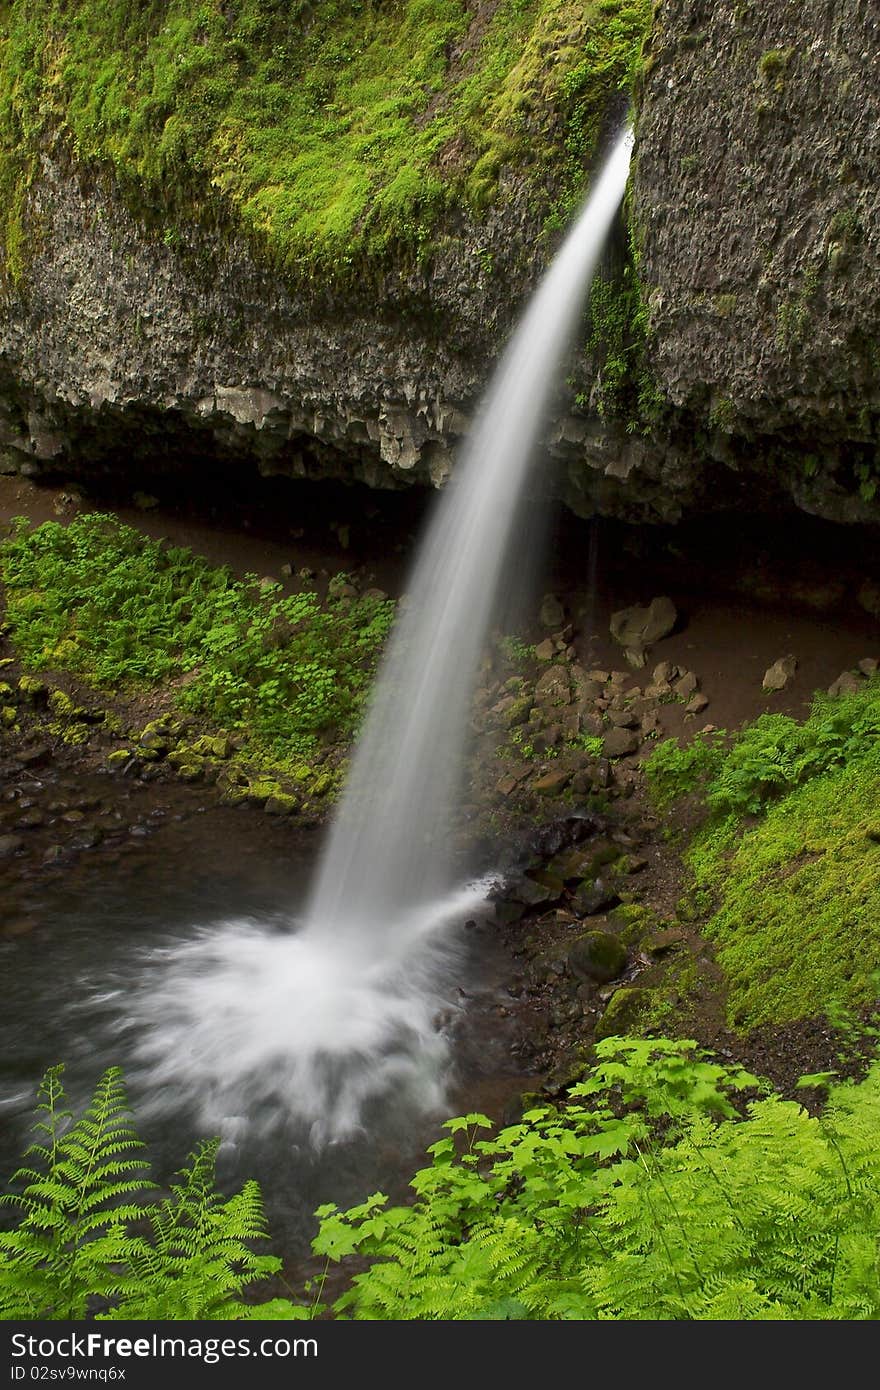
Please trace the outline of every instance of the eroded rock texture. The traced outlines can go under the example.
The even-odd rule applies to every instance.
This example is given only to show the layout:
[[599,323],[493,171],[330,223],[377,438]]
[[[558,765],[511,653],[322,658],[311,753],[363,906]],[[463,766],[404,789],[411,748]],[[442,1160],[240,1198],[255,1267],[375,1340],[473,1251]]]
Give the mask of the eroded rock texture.
[[[662,0],[639,98],[633,216],[650,316],[648,361],[664,403],[651,420],[602,420],[574,403],[576,389],[587,397],[596,365],[582,356],[548,426],[547,453],[561,462],[559,487],[575,511],[662,521],[714,506],[774,507],[783,499],[836,520],[876,520],[880,402],[880,13],[862,0]],[[318,284],[293,291],[229,228],[181,227],[164,236],[135,217],[107,182],[95,181],[58,151],[46,154],[30,195],[31,245],[24,279],[4,282],[0,312],[0,439],[7,468],[124,472],[133,466],[211,472],[218,458],[273,473],[358,479],[373,485],[442,484],[499,352],[549,253],[523,179],[510,170],[503,197],[480,226],[462,218],[437,239],[438,250],[427,265],[377,269],[375,282],[338,296]]]

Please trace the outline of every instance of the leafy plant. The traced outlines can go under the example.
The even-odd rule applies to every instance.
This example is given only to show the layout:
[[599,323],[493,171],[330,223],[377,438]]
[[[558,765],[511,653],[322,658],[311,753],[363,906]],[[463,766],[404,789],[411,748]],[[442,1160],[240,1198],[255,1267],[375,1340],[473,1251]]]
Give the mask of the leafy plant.
[[0,1315],[4,1318],[52,1320],[82,1319],[88,1315],[128,1319],[199,1319],[307,1316],[305,1309],[280,1299],[250,1307],[237,1299],[246,1286],[280,1269],[280,1258],[253,1253],[250,1243],[267,1237],[259,1189],[253,1181],[226,1200],[214,1188],[215,1142],[200,1145],[164,1201],[148,1201],[155,1191],[141,1142],[131,1124],[120,1069],[107,1069],[83,1114],[76,1120],[66,1108],[60,1065],[47,1071],[39,1090],[35,1139],[24,1155],[31,1163],[15,1172],[2,1202],[22,1213],[14,1229],[0,1233]]
[[880,1067],[860,1087],[838,1087],[822,1120],[775,1096],[742,1103],[755,1078],[712,1062],[691,1043],[610,1038],[597,1046],[598,1063],[561,1109],[538,1107],[492,1138],[479,1138],[491,1126],[477,1113],[449,1122],[449,1135],[431,1147],[432,1163],[413,1178],[414,1203],[392,1208],[381,1193],[345,1213],[325,1206],[314,1249],[333,1261],[356,1255],[373,1261],[334,1305],[337,1314],[368,1319],[875,1319],[880,1308],[877,1255],[880,1232],[880,1159],[875,1139]]
[[0,572],[7,586],[7,619],[19,654],[28,668],[67,667],[103,686],[150,685],[184,674],[178,705],[221,727],[243,731],[254,753],[264,752],[280,759],[311,755],[319,738],[349,738],[357,724],[372,674],[393,618],[391,601],[331,594],[324,604],[311,592],[282,596],[279,585],[269,589],[252,575],[238,581],[228,569],[215,568],[184,548],[166,548],[104,514],[79,516],[67,527],[48,522],[30,531],[26,521],[17,519],[10,539],[0,546]]
[[658,808],[663,809],[676,800],[692,792],[718,772],[725,758],[722,746],[725,735],[722,730],[714,734],[701,734],[682,747],[675,738],[669,738],[659,743],[645,762],[645,773],[651,796]]

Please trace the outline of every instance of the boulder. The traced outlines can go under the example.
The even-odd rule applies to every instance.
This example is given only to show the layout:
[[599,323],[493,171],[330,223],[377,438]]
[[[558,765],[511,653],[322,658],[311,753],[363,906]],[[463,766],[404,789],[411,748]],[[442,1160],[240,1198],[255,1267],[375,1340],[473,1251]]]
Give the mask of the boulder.
[[671,599],[665,596],[654,598],[646,608],[634,606],[613,613],[610,622],[611,635],[623,648],[641,652],[671,633],[677,621],[677,611]]
[[547,638],[535,647],[535,656],[539,661],[546,662],[553,661],[556,655],[556,647],[551,638]]
[[674,693],[680,698],[686,701],[692,697],[696,692],[698,688],[698,680],[696,676],[693,672],[687,671],[681,677],[673,682],[672,688]]
[[699,693],[694,696],[685,707],[686,714],[695,715],[702,713],[709,706],[709,701],[705,694]]
[[836,697],[845,694],[854,693],[862,688],[865,679],[853,671],[844,671],[838,677],[828,688],[828,696]]
[[619,894],[609,880],[598,878],[594,882],[585,881],[578,887],[573,896],[571,907],[577,917],[589,917],[615,906],[620,902]]
[[655,684],[665,683],[670,684],[679,677],[680,673],[678,666],[671,662],[665,661],[657,665],[652,672],[652,682]]
[[779,691],[785,689],[793,678],[796,672],[798,664],[797,660],[792,654],[780,658],[769,667],[763,676],[762,687],[765,692]]
[[636,986],[622,986],[614,991],[596,1028],[596,1040],[616,1035],[624,1035],[631,1029],[649,999],[650,991]]
[[618,977],[626,965],[627,954],[626,949],[618,937],[608,932],[596,930],[585,933],[572,943],[567,955],[567,962],[570,972],[579,978],[591,980],[602,985]]
[[512,701],[501,713],[499,721],[504,728],[512,729],[527,722],[533,707],[533,701],[530,695],[515,697]]
[[539,703],[557,705],[571,703],[571,687],[568,667],[557,664],[550,667],[541,675],[535,687],[535,698]]
[[552,631],[558,631],[565,624],[565,611],[562,603],[554,594],[546,594],[543,599],[540,610],[539,621],[543,627]]
[[21,836],[10,834],[0,835],[0,859],[9,857],[15,854],[24,848],[25,842]]
[[612,728],[604,735],[604,752],[606,757],[611,758],[623,757],[638,751],[640,744],[639,736],[634,730],[627,728]]
[[638,725],[639,721],[637,717],[630,709],[610,707],[607,713],[607,716],[612,725],[621,729],[635,729]]
[[571,779],[571,772],[560,768],[547,773],[531,784],[532,790],[542,795],[552,796],[558,794],[565,789]]

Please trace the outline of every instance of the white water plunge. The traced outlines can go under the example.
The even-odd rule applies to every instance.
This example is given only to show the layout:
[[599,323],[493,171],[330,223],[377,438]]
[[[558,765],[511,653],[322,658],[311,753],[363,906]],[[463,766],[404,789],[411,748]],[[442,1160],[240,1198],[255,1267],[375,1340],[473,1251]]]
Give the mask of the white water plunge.
[[516,515],[547,408],[597,263],[624,194],[633,140],[628,129],[616,142],[576,223],[540,285],[499,364],[476,425],[425,537],[408,592],[408,602],[392,634],[343,797],[323,855],[303,925],[279,934],[251,921],[221,924],[164,954],[132,1003],[137,1053],[149,1090],[187,1096],[204,1126],[232,1135],[237,1124],[270,1122],[280,1111],[311,1126],[314,1141],[343,1137],[359,1126],[365,1105],[392,1089],[428,1111],[442,1106],[447,1043],[436,1019],[452,1007],[457,926],[485,900],[486,883],[453,890],[448,844],[463,765],[477,668],[488,635]]

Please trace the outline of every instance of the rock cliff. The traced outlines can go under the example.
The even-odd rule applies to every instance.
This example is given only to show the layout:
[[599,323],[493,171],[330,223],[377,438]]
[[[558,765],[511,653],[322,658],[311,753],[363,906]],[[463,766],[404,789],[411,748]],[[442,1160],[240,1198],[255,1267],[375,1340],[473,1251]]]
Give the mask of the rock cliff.
[[[880,411],[880,101],[874,76],[880,52],[880,18],[857,0],[663,0],[656,8],[637,94],[637,147],[629,222],[642,299],[616,348],[651,378],[650,408],[599,405],[610,351],[595,314],[547,431],[548,453],[560,461],[560,490],[574,510],[658,521],[725,504],[755,510],[785,503],[843,521],[880,520],[878,434]],[[182,214],[163,227],[139,213],[110,169],[75,157],[63,130],[42,133],[21,198],[25,247],[7,245],[0,306],[0,439],[5,469],[95,472],[140,467],[210,470],[216,458],[268,473],[359,479],[375,486],[443,482],[505,338],[554,245],[547,213],[565,178],[564,157],[536,180],[517,152],[501,162],[488,206],[454,204],[437,213],[427,253],[367,258],[348,283],[285,273],[236,222]],[[628,255],[624,232],[607,268],[613,286]],[[533,139],[552,142],[553,120],[531,114]],[[620,117],[620,101],[606,100],[605,135]]]

